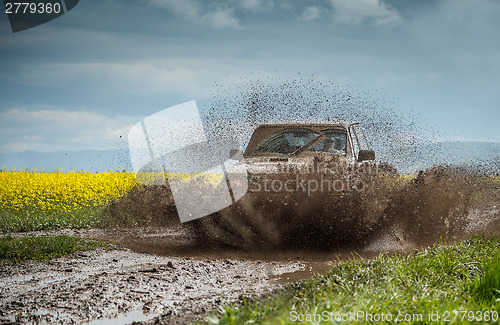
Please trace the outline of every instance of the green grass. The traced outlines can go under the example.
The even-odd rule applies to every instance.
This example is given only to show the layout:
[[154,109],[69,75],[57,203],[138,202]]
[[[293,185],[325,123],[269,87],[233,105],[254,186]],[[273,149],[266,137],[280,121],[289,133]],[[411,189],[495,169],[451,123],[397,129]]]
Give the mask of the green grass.
[[471,293],[474,299],[475,300],[480,303],[496,303],[500,298],[500,256],[498,255],[494,258],[486,265],[484,273],[481,277],[479,277],[472,283],[471,288]]
[[65,235],[59,235],[57,236],[50,236],[30,237],[14,238],[10,237],[0,238],[0,259],[16,261],[37,260],[41,260],[59,257],[79,251],[92,250],[98,247],[108,248],[109,247],[105,242],[78,238]]
[[[413,254],[392,256],[380,255],[377,259],[371,260],[353,259],[346,262],[340,262],[330,271],[306,281],[289,284],[285,290],[254,302],[224,307],[221,311],[207,317],[207,322],[213,324],[295,324],[299,322],[307,324],[327,324],[339,317],[348,317],[341,323],[400,323],[404,324],[451,323],[483,323],[492,320],[492,314],[500,312],[499,286],[500,282],[500,241],[477,236],[468,240],[450,246],[437,244],[425,250]],[[387,321],[390,314],[393,321]],[[402,319],[395,321],[399,314]],[[382,321],[382,312],[386,321]],[[484,318],[479,322],[480,315]]]
[[102,208],[96,207],[94,208],[89,208],[76,211],[44,211],[28,210],[16,211],[16,213],[12,213],[7,210],[0,211],[0,232],[20,232],[57,229],[72,229],[91,228],[100,225],[102,222],[100,217]]

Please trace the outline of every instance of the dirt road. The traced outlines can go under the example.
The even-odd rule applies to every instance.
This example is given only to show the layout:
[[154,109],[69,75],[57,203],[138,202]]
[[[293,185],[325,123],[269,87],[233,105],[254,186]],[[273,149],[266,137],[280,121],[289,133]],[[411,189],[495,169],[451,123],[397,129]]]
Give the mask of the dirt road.
[[[298,261],[268,261],[235,259],[167,257],[134,252],[128,249],[107,250],[99,249],[91,252],[84,252],[47,262],[29,262],[25,264],[15,264],[3,262],[0,269],[0,323],[33,323],[52,324],[57,323],[122,324],[134,321],[145,321],[156,317],[166,324],[181,323],[187,320],[199,319],[209,311],[214,310],[227,303],[236,301],[243,296],[258,296],[281,287],[279,279],[280,275],[305,270],[305,264]],[[103,236],[100,232],[85,231],[87,237]]]

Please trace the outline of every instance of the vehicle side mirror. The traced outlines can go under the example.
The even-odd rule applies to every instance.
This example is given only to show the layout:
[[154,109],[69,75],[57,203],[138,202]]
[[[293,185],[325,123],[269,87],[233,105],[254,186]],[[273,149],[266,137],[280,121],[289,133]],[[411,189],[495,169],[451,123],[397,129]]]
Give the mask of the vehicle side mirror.
[[243,160],[243,154],[242,150],[238,149],[231,149],[230,152],[230,159],[234,160],[238,160],[239,161]]
[[358,154],[358,161],[375,160],[375,154],[374,150],[360,150]]

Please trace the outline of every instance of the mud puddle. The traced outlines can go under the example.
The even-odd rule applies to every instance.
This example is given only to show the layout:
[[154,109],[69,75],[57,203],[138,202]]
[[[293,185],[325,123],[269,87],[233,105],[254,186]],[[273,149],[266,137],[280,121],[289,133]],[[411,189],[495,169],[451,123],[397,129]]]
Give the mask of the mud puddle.
[[271,252],[251,252],[228,248],[207,248],[197,246],[189,231],[181,227],[173,228],[141,228],[140,231],[132,229],[128,230],[121,229],[118,236],[117,230],[90,230],[79,234],[88,238],[105,239],[136,252],[161,256],[174,256],[196,260],[218,259],[223,260],[241,260],[256,261],[264,263],[287,263],[296,262],[301,264],[300,268],[287,272],[281,273],[273,279],[279,284],[295,281],[308,279],[317,274],[326,272],[332,268],[337,261],[345,261],[353,258],[372,259],[377,257],[381,252],[394,251],[403,251],[406,247],[402,247],[395,238],[390,243],[386,240],[385,245],[370,249],[321,251],[307,250],[279,250]]
[[98,319],[87,323],[83,323],[83,325],[112,325],[129,324],[148,321],[153,319],[156,317],[160,316],[160,314],[146,313],[142,310],[137,309],[132,311],[125,314],[122,314],[115,318],[110,318]]

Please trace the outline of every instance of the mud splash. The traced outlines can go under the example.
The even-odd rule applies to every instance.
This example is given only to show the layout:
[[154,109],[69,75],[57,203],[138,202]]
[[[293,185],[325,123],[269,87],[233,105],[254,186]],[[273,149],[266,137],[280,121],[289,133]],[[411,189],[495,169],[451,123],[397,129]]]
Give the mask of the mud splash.
[[[341,193],[317,192],[310,196],[299,193],[249,193],[234,205],[210,216],[182,225],[176,220],[175,205],[165,186],[151,186],[139,192],[133,192],[113,205],[115,216],[120,216],[119,211],[123,209],[125,216],[131,215],[127,210],[131,202],[141,201],[139,193],[148,193],[148,207],[133,222],[139,225],[169,227],[181,229],[181,235],[168,237],[169,242],[151,236],[146,240],[142,234],[143,230],[137,228],[137,240],[129,236],[124,245],[137,251],[162,255],[220,256],[250,258],[261,258],[260,253],[272,253],[277,258],[281,255],[294,256],[293,252],[303,251],[328,253],[344,249],[361,251],[368,247],[377,247],[376,251],[401,250],[426,246],[440,240],[453,240],[478,232],[492,234],[497,233],[500,202],[500,184],[496,178],[472,172],[462,168],[441,166],[424,171],[415,176],[399,175],[388,167],[364,179],[366,185],[363,191],[354,191]],[[390,236],[383,244],[381,238]],[[154,197],[160,198],[155,204]]]
[[148,186],[142,185],[138,185],[133,188],[124,196],[115,199],[103,209],[101,216],[103,222],[103,226],[128,227],[145,225],[164,226],[171,226],[180,224],[172,194],[167,185],[154,185]]
[[364,192],[352,192],[333,195],[329,193],[319,193],[309,197],[299,193],[266,193],[262,196],[248,195],[235,205],[224,210],[217,214],[206,217],[193,223],[200,243],[234,247],[250,251],[268,251],[298,249],[307,249],[326,252],[338,249],[351,249],[360,250],[368,246],[388,232],[397,232],[398,247],[423,247],[439,240],[444,241],[462,238],[470,234],[476,220],[470,217],[476,211],[485,211],[499,205],[498,187],[492,192],[491,178],[478,175],[463,169],[450,167],[435,167],[414,177],[394,175],[378,175]]

